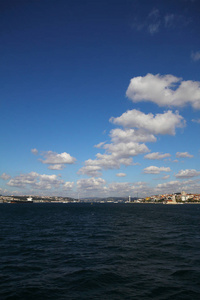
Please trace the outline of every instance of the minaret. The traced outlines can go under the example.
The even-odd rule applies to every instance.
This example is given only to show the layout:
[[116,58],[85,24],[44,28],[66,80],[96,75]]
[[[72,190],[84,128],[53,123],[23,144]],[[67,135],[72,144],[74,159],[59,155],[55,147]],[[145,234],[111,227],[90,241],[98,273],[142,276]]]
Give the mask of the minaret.
[[129,196],[129,202],[131,202],[131,196]]

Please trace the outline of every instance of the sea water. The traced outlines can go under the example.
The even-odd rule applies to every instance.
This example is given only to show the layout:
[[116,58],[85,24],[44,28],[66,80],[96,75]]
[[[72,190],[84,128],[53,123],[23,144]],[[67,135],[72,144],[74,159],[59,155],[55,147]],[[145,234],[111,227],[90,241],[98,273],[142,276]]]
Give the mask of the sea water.
[[119,299],[200,299],[200,205],[127,204],[35,204],[26,203],[22,204],[0,204],[0,299],[38,299],[88,299]]

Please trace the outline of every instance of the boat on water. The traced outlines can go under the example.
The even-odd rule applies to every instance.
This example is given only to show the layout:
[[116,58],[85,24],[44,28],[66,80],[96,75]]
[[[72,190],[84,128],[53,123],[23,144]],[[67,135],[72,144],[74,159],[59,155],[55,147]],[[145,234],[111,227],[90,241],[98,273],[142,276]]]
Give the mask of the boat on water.
[[33,202],[33,201],[32,197],[28,197],[27,200],[27,202]]
[[28,198],[24,200],[19,200],[21,199],[17,200],[19,199],[14,199],[9,202],[13,204],[14,204],[18,203],[16,204],[21,203],[33,203],[33,201],[32,197],[28,197]]

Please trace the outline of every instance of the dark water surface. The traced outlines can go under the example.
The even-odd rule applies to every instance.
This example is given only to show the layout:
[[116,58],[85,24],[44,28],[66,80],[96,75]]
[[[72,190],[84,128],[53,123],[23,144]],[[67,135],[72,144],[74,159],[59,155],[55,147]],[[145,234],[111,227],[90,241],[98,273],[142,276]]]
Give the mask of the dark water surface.
[[91,299],[200,299],[200,205],[103,204],[0,204],[0,299]]

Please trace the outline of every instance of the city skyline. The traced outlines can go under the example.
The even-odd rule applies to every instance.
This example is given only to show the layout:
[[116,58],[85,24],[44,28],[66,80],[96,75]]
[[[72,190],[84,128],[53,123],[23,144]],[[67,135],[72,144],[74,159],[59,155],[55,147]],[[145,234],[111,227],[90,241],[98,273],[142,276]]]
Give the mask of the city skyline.
[[1,12],[1,42],[0,53],[2,81],[1,88],[1,154],[0,195],[54,195],[74,197],[142,196],[183,191],[200,194],[200,149],[198,139],[200,128],[200,43],[199,38],[200,26],[198,1],[186,0],[164,1],[131,0],[107,1],[50,1],[4,1],[0,2]]

